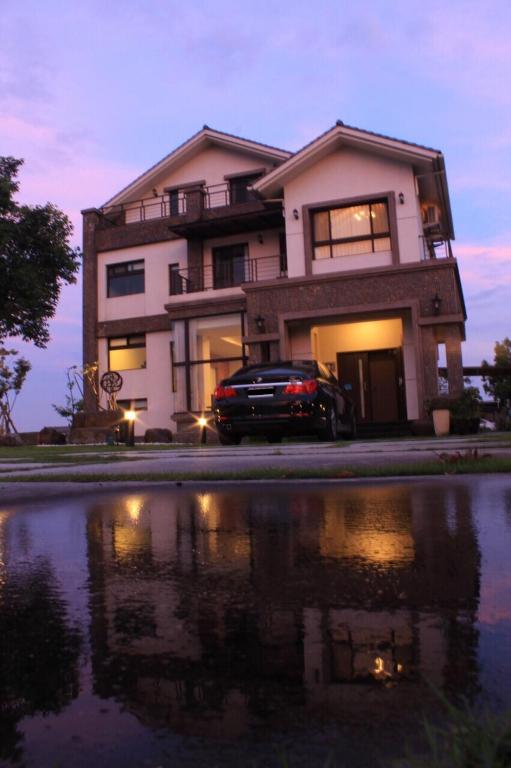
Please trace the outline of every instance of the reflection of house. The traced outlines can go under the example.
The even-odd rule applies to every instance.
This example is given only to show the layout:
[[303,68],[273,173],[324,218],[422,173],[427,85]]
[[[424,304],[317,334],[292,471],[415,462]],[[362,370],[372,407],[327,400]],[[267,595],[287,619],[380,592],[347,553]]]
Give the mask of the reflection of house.
[[140,410],[140,425],[185,429],[194,413],[209,409],[214,385],[248,360],[316,358],[330,365],[354,396],[360,422],[403,422],[423,418],[425,399],[437,394],[438,345],[445,345],[449,387],[453,393],[462,387],[461,342],[464,336],[465,312],[457,265],[449,247],[453,232],[444,161],[439,151],[338,124],[294,154],[206,127],[112,198],[103,208],[84,211],[84,362],[99,360],[100,370],[121,370],[125,382],[119,398]]
[[281,491],[266,494],[218,493],[130,496],[107,511],[91,510],[89,526],[89,566],[94,594],[92,643],[96,685],[107,696],[113,683],[129,707],[145,718],[187,733],[231,736],[244,733],[275,706],[286,717],[281,701],[288,701],[290,717],[322,707],[334,720],[341,715],[337,704],[343,702],[342,717],[367,705],[367,685],[379,701],[382,683],[393,683],[384,698],[404,715],[414,712],[422,674],[439,686],[449,683],[461,692],[470,689],[474,674],[474,615],[478,600],[479,557],[468,501],[463,491],[454,490],[446,505],[443,495],[408,485],[302,493],[296,501]]

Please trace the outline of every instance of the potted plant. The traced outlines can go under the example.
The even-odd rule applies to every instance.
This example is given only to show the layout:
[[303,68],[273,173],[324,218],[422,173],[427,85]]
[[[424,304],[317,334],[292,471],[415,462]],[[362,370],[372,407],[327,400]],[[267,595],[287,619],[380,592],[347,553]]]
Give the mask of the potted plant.
[[449,434],[450,430],[450,409],[452,402],[452,398],[445,395],[432,398],[432,399],[426,402],[426,411],[432,416],[435,435],[441,437]]

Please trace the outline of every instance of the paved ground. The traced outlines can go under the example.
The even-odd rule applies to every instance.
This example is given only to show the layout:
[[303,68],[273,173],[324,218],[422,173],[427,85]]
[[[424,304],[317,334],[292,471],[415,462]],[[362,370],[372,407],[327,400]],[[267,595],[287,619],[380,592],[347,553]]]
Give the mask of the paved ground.
[[[434,460],[443,452],[454,453],[458,451],[463,454],[476,448],[482,453],[511,457],[511,442],[488,438],[483,440],[477,436],[381,441],[362,440],[351,443],[326,443],[316,442],[246,445],[231,447],[214,446],[186,447],[150,452],[137,451],[136,447],[128,454],[118,454],[118,458],[112,461],[112,453],[108,454],[108,461],[103,463],[101,453],[98,454],[98,463],[74,464],[63,464],[19,463],[8,459],[0,460],[0,488],[6,489],[7,485],[1,485],[1,480],[12,475],[36,475],[89,474],[122,475],[131,473],[164,472],[237,471],[252,469],[275,468],[295,469],[357,467]],[[83,454],[89,462],[91,454]]]

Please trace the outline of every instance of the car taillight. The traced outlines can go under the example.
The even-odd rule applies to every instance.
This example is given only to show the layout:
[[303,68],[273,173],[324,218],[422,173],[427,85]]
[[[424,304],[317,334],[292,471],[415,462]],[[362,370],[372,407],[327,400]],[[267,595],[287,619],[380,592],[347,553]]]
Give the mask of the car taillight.
[[223,399],[237,396],[236,390],[232,387],[228,387],[218,386],[214,392],[214,399]]
[[306,380],[297,382],[290,383],[286,386],[283,391],[284,394],[311,394],[318,390],[318,383],[315,379]]

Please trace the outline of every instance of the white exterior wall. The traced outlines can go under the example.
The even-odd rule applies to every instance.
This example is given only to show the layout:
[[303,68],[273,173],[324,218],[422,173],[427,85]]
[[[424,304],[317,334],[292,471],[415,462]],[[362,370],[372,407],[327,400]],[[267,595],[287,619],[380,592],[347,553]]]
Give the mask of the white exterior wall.
[[[284,190],[288,264],[288,273],[290,277],[305,275],[304,236],[302,214],[302,206],[352,198],[370,198],[391,191],[404,194],[404,205],[396,204],[400,261],[404,263],[420,260],[419,237],[422,229],[418,212],[413,171],[410,165],[350,149],[341,149],[333,152],[287,183]],[[391,252],[381,252],[313,261],[313,273],[333,272],[374,267],[391,264]],[[292,214],[295,208],[300,213],[297,221]]]
[[[143,435],[146,429],[152,427],[168,428],[175,431],[175,425],[170,417],[174,410],[174,393],[172,393],[170,354],[170,342],[173,337],[172,331],[146,333],[146,368],[142,369],[120,371],[123,381],[122,389],[118,394],[118,399],[124,400],[129,399],[148,398],[148,411],[137,412],[137,420],[135,424],[135,435]],[[100,374],[108,369],[108,346],[107,339],[99,339],[99,362]],[[106,407],[106,395],[102,393],[101,402]]]
[[[110,251],[98,253],[98,321],[102,321],[161,314],[165,312],[164,306],[169,300],[169,264],[179,263],[181,268],[185,268],[187,261],[187,240],[181,239]],[[144,259],[145,275],[145,293],[111,298],[107,298],[107,265],[137,260]]]
[[138,193],[137,199],[151,195],[154,188],[158,194],[163,194],[165,188],[188,184],[204,180],[207,186],[226,183],[225,175],[235,174],[245,172],[249,173],[260,168],[273,169],[274,164],[270,161],[246,153],[228,150],[213,146],[204,149],[194,157],[184,163],[175,171],[168,173],[156,182],[153,181],[144,193]]

